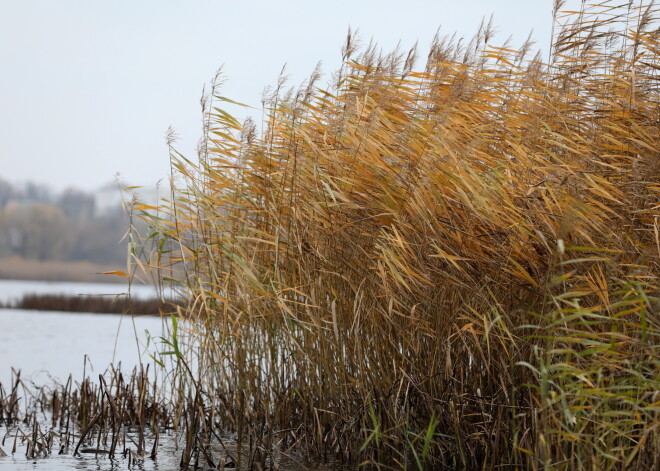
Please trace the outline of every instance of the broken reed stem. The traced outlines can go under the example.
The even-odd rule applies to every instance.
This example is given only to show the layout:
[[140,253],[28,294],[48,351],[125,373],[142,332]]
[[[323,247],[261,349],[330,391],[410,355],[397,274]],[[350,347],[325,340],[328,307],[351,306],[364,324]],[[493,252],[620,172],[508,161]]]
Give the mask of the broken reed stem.
[[[180,407],[169,392],[162,391],[155,381],[149,381],[149,367],[133,370],[127,379],[119,369],[113,369],[100,377],[97,384],[87,378],[75,384],[70,376],[66,384],[57,386],[28,387],[22,384],[19,371],[15,373],[11,394],[7,395],[0,383],[0,424],[6,431],[0,440],[0,455],[4,456],[8,453],[15,455],[21,448],[29,460],[46,458],[61,454],[106,456],[112,459],[127,458],[130,466],[139,464],[148,456],[152,459],[157,459],[162,431],[168,434],[167,440],[178,443],[175,426],[181,419],[178,414],[196,416],[195,421],[183,432],[192,435],[195,446],[181,450],[182,462],[187,470],[195,453],[201,453],[209,466],[216,462],[232,466],[237,458],[222,443],[219,435],[210,435],[201,439],[201,422],[207,428],[211,418],[198,402]],[[42,427],[45,422],[51,427]]]

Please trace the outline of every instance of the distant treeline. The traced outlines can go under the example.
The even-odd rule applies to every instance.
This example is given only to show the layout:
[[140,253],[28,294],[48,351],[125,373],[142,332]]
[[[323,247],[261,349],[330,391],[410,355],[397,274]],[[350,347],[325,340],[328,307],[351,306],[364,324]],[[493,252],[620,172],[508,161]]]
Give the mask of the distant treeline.
[[[28,260],[51,261],[87,261],[99,264],[126,263],[126,242],[121,241],[128,228],[129,219],[120,202],[118,189],[104,189],[95,194],[71,188],[61,192],[53,192],[48,186],[31,183],[19,186],[0,179],[0,259],[17,256]],[[97,200],[100,194],[104,198],[101,206]],[[113,199],[113,191],[117,191],[117,196]]]

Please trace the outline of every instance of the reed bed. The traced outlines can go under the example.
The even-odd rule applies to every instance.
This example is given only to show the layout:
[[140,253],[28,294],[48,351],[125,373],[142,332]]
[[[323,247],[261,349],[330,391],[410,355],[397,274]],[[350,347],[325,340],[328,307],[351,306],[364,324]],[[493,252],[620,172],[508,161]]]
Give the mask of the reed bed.
[[180,185],[160,214],[142,213],[154,225],[145,266],[158,267],[165,282],[174,269],[192,295],[181,315],[187,322],[171,338],[182,397],[220,403],[214,423],[187,421],[196,430],[218,427],[236,432],[239,447],[249,448],[253,466],[267,467],[276,453],[292,451],[374,468],[611,470],[660,468],[660,288],[660,42],[657,7],[648,2],[584,4],[579,12],[562,12],[560,2],[555,2],[553,48],[548,59],[530,55],[531,43],[519,48],[491,45],[492,29],[485,24],[470,43],[437,37],[423,66],[416,65],[416,52],[379,54],[375,46],[360,49],[350,33],[343,49],[344,64],[326,91],[317,87],[317,72],[298,90],[285,92],[281,81],[266,99],[261,130],[250,120],[240,123],[221,107],[231,102],[214,91],[205,105],[205,134],[196,163],[177,153],[171,140],[173,173]]
[[24,294],[17,302],[0,303],[0,308],[24,309],[35,310],[94,313],[144,315],[159,315],[164,311],[171,311],[176,309],[177,302],[170,300],[154,299],[137,299],[124,296],[110,296],[112,297],[74,295],[38,294]]

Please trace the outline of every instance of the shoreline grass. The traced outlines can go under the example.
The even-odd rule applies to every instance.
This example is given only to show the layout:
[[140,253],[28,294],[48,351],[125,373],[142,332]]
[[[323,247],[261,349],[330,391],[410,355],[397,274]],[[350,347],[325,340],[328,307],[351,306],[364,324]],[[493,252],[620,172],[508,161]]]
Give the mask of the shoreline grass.
[[178,412],[173,409],[163,393],[149,375],[149,367],[141,367],[123,375],[120,369],[113,369],[99,376],[97,382],[85,376],[82,382],[75,381],[71,375],[65,384],[44,385],[33,389],[24,383],[19,372],[13,372],[11,385],[0,385],[0,424],[6,427],[7,431],[0,444],[6,451],[0,450],[0,458],[15,454],[19,446],[27,460],[41,459],[64,454],[79,457],[86,453],[117,460],[122,457],[128,460],[128,465],[140,465],[147,457],[155,459],[159,451],[158,447],[160,435],[170,429],[177,430]]

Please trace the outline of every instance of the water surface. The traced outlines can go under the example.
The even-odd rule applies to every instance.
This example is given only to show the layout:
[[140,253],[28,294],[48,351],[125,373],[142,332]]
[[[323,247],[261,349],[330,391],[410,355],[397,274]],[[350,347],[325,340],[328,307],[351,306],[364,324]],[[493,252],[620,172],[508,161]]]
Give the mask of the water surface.
[[122,370],[127,371],[141,362],[150,362],[146,349],[147,337],[145,330],[155,337],[162,335],[162,323],[160,318],[151,316],[133,317],[126,315],[115,315],[5,309],[0,309],[0,383],[8,384],[12,367],[22,370],[22,377],[40,384],[48,383],[51,378],[63,382],[71,375],[82,380],[84,362],[87,358],[87,372],[102,373],[110,363],[122,362]]
[[[112,363],[122,362],[122,370],[127,371],[141,362],[150,362],[145,349],[148,337],[145,330],[155,337],[163,335],[163,324],[158,316],[141,316],[75,313],[10,309],[0,309],[0,383],[9,384],[12,367],[21,370],[23,378],[39,384],[46,384],[53,379],[64,382],[72,373],[76,379],[82,379],[83,367],[87,361],[87,373],[100,374]],[[0,303],[5,303],[29,293],[82,295],[99,294],[115,295],[127,292],[127,285],[121,284],[38,282],[32,281],[0,280]],[[132,295],[145,298],[155,295],[155,289],[142,285],[132,287]]]
[[[163,348],[152,339],[162,336],[166,328],[159,317],[4,309],[0,309],[0,381],[7,390],[10,382],[12,367],[21,370],[21,376],[25,383],[40,386],[66,382],[71,373],[75,381],[82,381],[85,368],[85,376],[93,378],[107,369],[108,365],[121,363],[122,372],[127,372],[139,364],[154,363],[148,354]],[[16,425],[8,428],[0,422],[0,448],[10,456],[0,457],[0,471],[56,470],[146,470],[178,470],[181,450],[177,447],[177,437],[170,431],[162,431],[158,455],[154,460],[146,456],[142,462],[128,466],[128,459],[119,456],[112,460],[104,455],[84,454],[78,458],[68,454],[58,455],[56,450],[51,456],[28,460],[26,456],[26,443],[18,439],[16,453],[11,453],[17,431]],[[63,283],[0,280],[0,303],[5,303],[29,293],[82,295],[99,294],[116,295],[128,291],[125,284]],[[294,460],[281,460],[276,468],[285,471],[298,471],[306,469],[329,470],[338,468],[318,466],[309,468]],[[156,294],[152,287],[134,286],[133,295],[146,298]],[[48,420],[41,420],[42,426],[48,426]],[[214,456],[222,455],[218,450]],[[231,440],[226,444],[231,447]]]

